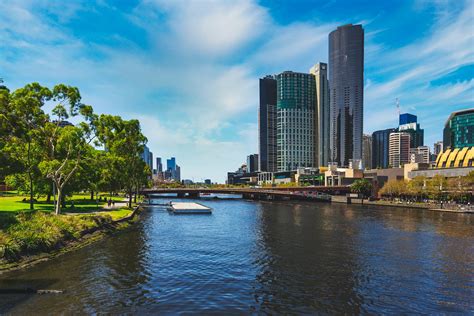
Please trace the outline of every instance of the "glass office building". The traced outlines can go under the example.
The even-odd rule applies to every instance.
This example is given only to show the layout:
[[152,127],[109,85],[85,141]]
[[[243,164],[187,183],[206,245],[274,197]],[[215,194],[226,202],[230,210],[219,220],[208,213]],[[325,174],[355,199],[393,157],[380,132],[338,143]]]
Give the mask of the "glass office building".
[[278,171],[286,171],[295,170],[301,167],[315,167],[315,132],[316,88],[315,77],[311,74],[293,72],[289,71],[285,71],[277,76],[277,165]]
[[341,26],[329,34],[329,83],[330,93],[329,97],[330,103],[331,128],[330,146],[332,151],[331,156],[331,161],[336,162],[341,166],[348,166],[350,160],[356,159],[361,160],[362,156],[363,118],[363,97],[364,83],[363,79],[364,65],[364,30],[361,25],[355,25],[350,24]]
[[474,146],[474,108],[465,110],[454,112],[450,115],[445,125],[443,133],[443,144],[445,148],[449,148],[453,149],[457,148],[470,147]]

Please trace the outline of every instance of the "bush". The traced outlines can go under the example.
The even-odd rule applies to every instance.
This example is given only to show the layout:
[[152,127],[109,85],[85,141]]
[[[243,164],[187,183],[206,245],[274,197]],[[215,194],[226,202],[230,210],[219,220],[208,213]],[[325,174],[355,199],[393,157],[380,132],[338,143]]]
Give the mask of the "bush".
[[99,227],[111,222],[111,217],[108,215],[103,216],[89,215],[65,215],[57,216],[38,211],[36,212],[23,212],[16,215],[16,222],[11,225],[4,231],[0,231],[0,258],[11,260],[15,259],[22,254],[30,255],[40,252],[46,252],[55,249],[64,242],[79,239],[82,231],[96,227]]

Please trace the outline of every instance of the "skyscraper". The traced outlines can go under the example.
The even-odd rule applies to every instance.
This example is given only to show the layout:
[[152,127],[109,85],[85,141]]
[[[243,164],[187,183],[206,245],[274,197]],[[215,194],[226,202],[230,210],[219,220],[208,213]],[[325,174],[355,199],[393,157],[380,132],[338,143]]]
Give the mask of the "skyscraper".
[[167,170],[175,170],[176,168],[176,161],[175,157],[171,157],[170,159],[167,159]]
[[164,172],[163,171],[163,167],[161,157],[157,157],[156,160],[156,168],[158,173]]
[[363,137],[363,160],[362,158],[364,168],[367,169],[371,169],[372,167],[372,137],[373,136],[364,134]]
[[252,154],[248,156],[247,157],[247,170],[245,170],[249,173],[258,171],[259,159],[259,155],[257,154]]
[[277,80],[272,76],[267,76],[259,80],[260,101],[259,108],[259,165],[258,169],[261,171],[273,172],[277,170],[277,144],[276,140],[277,128],[276,130],[277,122],[277,114],[276,110],[277,98]]
[[336,162],[342,166],[347,166],[350,159],[362,159],[363,108],[363,90],[364,84],[363,80],[364,64],[364,31],[361,25],[355,25],[350,24],[341,26],[329,34],[329,68],[330,108],[331,126],[330,147],[332,151],[330,160]]
[[405,132],[397,132],[390,134],[389,141],[389,163],[391,167],[395,168],[402,167],[406,163],[410,163],[410,153],[409,155],[410,147],[410,134]]
[[315,162],[314,119],[316,108],[316,86],[314,76],[310,74],[285,71],[277,76],[277,159],[278,171],[285,171],[294,170],[300,167],[315,167]]
[[410,134],[410,148],[416,148],[424,145],[424,130],[420,128],[420,124],[417,121],[417,116],[409,113],[399,114],[399,126],[398,130],[401,132],[405,132]]
[[390,128],[390,129],[375,131],[372,135],[372,163],[371,167],[375,169],[376,168],[388,168],[389,164],[389,146],[390,134],[397,132],[397,128]]
[[474,146],[474,108],[464,110],[451,113],[451,114],[445,124],[443,132],[443,143],[445,149],[451,148],[451,149],[467,147],[471,147]]
[[328,166],[330,154],[330,119],[329,96],[329,90],[327,72],[327,63],[318,63],[310,69],[310,73],[315,76],[316,84],[316,100],[315,123],[315,162],[316,166]]

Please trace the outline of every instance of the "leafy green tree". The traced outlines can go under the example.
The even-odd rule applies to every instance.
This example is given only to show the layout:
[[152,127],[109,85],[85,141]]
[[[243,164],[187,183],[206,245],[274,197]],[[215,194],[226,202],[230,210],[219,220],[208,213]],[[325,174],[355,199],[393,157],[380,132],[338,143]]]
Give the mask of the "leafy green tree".
[[[74,174],[78,169],[82,160],[87,152],[91,142],[95,139],[94,131],[92,122],[97,118],[92,111],[92,107],[82,104],[79,90],[75,87],[60,84],[53,87],[51,99],[58,104],[51,111],[56,120],[46,122],[43,131],[43,145],[47,150],[46,159],[41,162],[39,166],[44,175],[53,181],[55,187],[56,199],[55,214],[60,214],[64,190],[66,185]],[[62,127],[60,122],[81,114],[84,121],[74,126],[68,126]]]
[[351,190],[353,193],[357,193],[362,195],[364,197],[370,196],[373,188],[372,183],[367,179],[359,179],[355,181],[354,182],[351,186]]
[[34,208],[33,199],[35,188],[35,184],[40,176],[38,166],[42,156],[42,147],[40,144],[42,135],[41,130],[44,125],[48,120],[48,117],[43,110],[44,104],[52,98],[52,92],[47,88],[43,87],[37,83],[32,83],[11,93],[2,103],[2,126],[9,131],[3,153],[9,155],[10,161],[14,161],[21,167],[16,171],[24,175],[17,175],[17,180],[23,180],[28,182],[27,184],[23,183],[22,187],[28,187],[30,195],[30,209]]
[[105,115],[101,115],[98,119],[96,123],[97,134],[99,139],[105,147],[108,154],[119,172],[113,172],[120,180],[122,185],[129,197],[129,208],[132,204],[132,197],[142,185],[145,185],[147,180],[152,174],[141,157],[146,142],[146,138],[141,132],[140,124],[138,120],[124,120],[117,116]]

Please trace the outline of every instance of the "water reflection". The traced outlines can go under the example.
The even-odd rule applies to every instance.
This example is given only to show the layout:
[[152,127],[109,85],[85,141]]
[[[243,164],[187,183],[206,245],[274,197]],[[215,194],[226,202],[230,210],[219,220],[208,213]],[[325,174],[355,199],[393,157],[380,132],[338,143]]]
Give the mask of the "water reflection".
[[0,276],[0,289],[26,288],[66,289],[66,294],[55,295],[0,294],[0,312],[21,314],[92,313],[159,313],[194,312],[247,313],[252,312],[275,313],[378,313],[449,312],[465,313],[473,310],[472,298],[474,291],[474,229],[471,215],[456,214],[350,205],[282,202],[262,202],[205,200],[205,204],[215,209],[212,216],[172,216],[163,210],[153,209],[144,212],[141,221],[128,230],[87,247],[25,271]]

